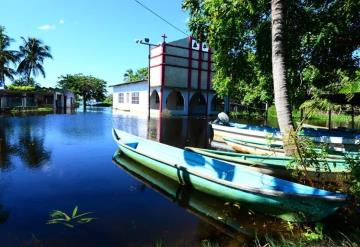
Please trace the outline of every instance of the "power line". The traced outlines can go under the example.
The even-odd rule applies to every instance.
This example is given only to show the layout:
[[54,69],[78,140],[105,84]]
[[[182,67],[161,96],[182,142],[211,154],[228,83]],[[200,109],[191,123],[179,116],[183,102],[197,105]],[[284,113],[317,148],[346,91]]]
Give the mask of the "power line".
[[185,35],[188,36],[188,34],[168,21],[164,18],[148,7],[141,2],[137,0],[133,0],[145,9],[152,13],[152,14],[156,16],[162,20],[175,29]]

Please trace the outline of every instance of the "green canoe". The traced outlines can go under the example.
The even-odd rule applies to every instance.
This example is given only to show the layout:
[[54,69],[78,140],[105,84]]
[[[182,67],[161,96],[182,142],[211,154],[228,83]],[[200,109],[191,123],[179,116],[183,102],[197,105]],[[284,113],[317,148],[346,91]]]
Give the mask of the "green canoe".
[[261,208],[259,207],[255,208],[251,205],[242,203],[238,204],[231,203],[179,184],[165,176],[152,170],[116,151],[113,157],[114,163],[141,183],[155,191],[173,203],[175,203],[208,224],[227,235],[235,239],[242,241],[247,237],[264,236],[271,233],[275,235],[279,233],[279,228],[285,228],[288,226],[287,222],[268,216],[269,214],[280,217],[287,212],[279,211],[271,211],[273,208],[265,207]]
[[123,154],[145,166],[179,183],[193,188],[204,193],[217,197],[230,202],[244,203],[254,205],[254,207],[265,208],[270,212],[277,211],[282,211],[281,215],[278,216],[288,221],[317,221],[333,213],[339,208],[347,204],[349,197],[345,194],[337,192],[333,192],[288,181],[253,171],[230,162],[226,162],[199,154],[135,136],[117,129],[113,129],[113,136]]
[[[292,157],[282,156],[258,155],[250,154],[246,154],[235,152],[224,151],[209,149],[205,149],[190,147],[186,147],[185,149],[213,158],[225,161],[236,163],[240,165],[247,166],[252,169],[267,174],[279,177],[288,178],[293,170],[291,163],[296,161]],[[307,167],[307,171],[308,171],[312,178],[316,180],[318,178],[331,180],[338,176],[349,172],[349,167],[345,160],[335,159],[327,159],[325,160],[319,160],[321,165],[320,169],[313,167]],[[324,175],[319,178],[319,174]]]

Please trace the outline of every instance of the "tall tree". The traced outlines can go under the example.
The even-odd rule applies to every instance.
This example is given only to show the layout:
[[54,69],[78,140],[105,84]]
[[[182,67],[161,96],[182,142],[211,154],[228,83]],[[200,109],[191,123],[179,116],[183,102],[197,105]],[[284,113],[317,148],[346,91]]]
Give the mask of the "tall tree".
[[16,72],[14,69],[10,67],[11,64],[15,64],[18,58],[18,52],[13,50],[9,50],[10,43],[14,41],[14,40],[8,36],[5,32],[5,28],[2,26],[0,26],[0,86],[5,83],[5,77],[10,78],[8,79],[13,80]]
[[288,95],[286,75],[287,74],[285,58],[285,41],[284,43],[285,36],[284,29],[285,31],[284,7],[284,0],[272,0],[271,3],[272,29],[272,70],[274,90],[275,106],[277,114],[278,122],[281,131],[284,135],[284,147],[287,154],[292,154],[291,146],[287,145],[289,143],[290,133],[293,129],[293,125],[291,115],[291,108],[288,99]]
[[[189,27],[194,38],[208,43],[212,49],[214,54],[215,75],[213,80],[216,91],[221,94],[229,93],[232,99],[247,104],[266,102],[271,103],[274,97],[273,93],[271,40],[271,1],[263,0],[253,1],[225,0],[183,0],[183,8],[190,13]],[[344,74],[351,79],[356,77],[355,72],[359,70],[360,60],[359,50],[360,44],[360,1],[345,0],[322,1],[318,0],[295,0],[286,2],[286,8],[283,14],[286,21],[284,31],[286,38],[283,43],[285,50],[286,74],[289,100],[292,106],[297,107],[305,100],[310,98],[317,92],[336,88]]]
[[57,86],[63,89],[73,91],[77,95],[82,97],[83,101],[83,107],[86,111],[87,101],[92,99],[99,100],[103,100],[106,96],[106,81],[96,78],[92,76],[87,76],[80,74],[76,74],[74,75],[69,75],[61,76],[58,81]]
[[26,39],[22,36],[21,38],[24,44],[19,47],[20,53],[19,51],[19,56],[21,60],[18,67],[17,71],[22,74],[23,74],[27,82],[29,83],[31,74],[37,76],[40,72],[44,78],[45,76],[45,71],[43,65],[45,58],[52,58],[52,55],[50,53],[50,46],[44,45],[42,41],[38,39],[34,38],[30,38]]

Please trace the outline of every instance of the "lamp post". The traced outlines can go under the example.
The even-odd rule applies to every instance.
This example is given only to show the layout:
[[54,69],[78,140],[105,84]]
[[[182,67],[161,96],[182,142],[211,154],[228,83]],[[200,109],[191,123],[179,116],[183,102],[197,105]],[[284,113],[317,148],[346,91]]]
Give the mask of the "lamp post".
[[138,44],[147,45],[148,47],[148,118],[150,118],[150,85],[150,70],[151,52],[151,48],[152,46],[156,46],[155,44],[151,44],[149,38],[145,38],[140,40],[141,39],[136,40],[137,45]]

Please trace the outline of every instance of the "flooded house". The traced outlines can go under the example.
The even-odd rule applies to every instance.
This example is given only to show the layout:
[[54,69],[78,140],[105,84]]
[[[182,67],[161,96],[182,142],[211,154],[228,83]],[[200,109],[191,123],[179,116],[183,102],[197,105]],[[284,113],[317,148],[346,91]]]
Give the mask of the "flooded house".
[[46,88],[39,88],[41,89],[27,90],[0,89],[0,110],[5,111],[11,109],[21,108],[26,109],[42,107],[47,107],[55,109],[53,110],[62,109],[70,109],[75,108],[75,96],[73,92],[60,90],[56,89]]
[[164,114],[175,115],[209,115],[216,114],[221,111],[228,111],[228,99],[224,100],[217,96],[212,85],[212,78],[214,74],[214,69],[211,50],[205,43],[197,42],[192,37],[188,37],[172,42],[164,42],[151,48],[150,53],[150,86],[147,79],[138,81],[120,83],[112,86],[113,90],[113,108],[123,111],[127,111],[147,115],[150,101],[150,115],[160,115]]

